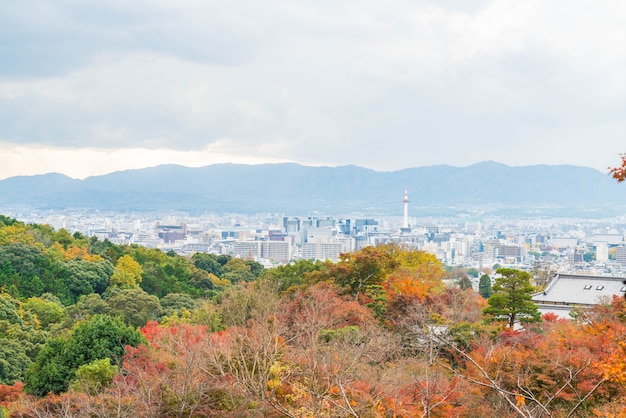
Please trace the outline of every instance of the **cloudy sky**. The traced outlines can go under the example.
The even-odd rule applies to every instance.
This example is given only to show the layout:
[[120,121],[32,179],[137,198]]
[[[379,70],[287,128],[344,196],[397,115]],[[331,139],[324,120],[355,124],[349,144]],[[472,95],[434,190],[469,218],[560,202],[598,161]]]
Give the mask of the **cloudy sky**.
[[199,166],[222,162],[253,163],[292,161],[308,165],[356,165],[382,170],[441,164],[463,166],[490,159],[514,166],[540,164],[575,164],[603,170],[619,162],[619,152],[626,152],[626,2],[622,0],[585,1],[579,0],[233,0],[22,0],[0,2],[0,178],[58,171],[75,178],[166,163]]

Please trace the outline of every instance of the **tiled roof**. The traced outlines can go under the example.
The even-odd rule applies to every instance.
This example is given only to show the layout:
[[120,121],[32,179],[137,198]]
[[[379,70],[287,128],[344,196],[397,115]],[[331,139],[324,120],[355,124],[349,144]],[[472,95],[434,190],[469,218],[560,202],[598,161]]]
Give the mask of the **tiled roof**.
[[624,283],[625,278],[617,277],[585,276],[562,274],[558,274],[552,280],[544,292],[534,294],[532,299],[535,303],[544,305],[548,304],[591,305],[599,304],[603,300],[610,301],[613,295],[623,296],[626,292],[626,286]]

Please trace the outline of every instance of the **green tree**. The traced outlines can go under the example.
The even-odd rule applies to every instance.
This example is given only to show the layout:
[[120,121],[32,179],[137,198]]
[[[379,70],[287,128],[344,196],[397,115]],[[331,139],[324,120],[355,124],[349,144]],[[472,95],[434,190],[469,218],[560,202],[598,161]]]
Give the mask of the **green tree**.
[[78,298],[79,296],[94,293],[102,294],[106,289],[115,270],[112,264],[107,260],[97,262],[93,262],[84,260],[77,259],[66,262],[66,267],[68,271],[67,282],[68,287],[74,298]]
[[461,290],[462,289],[463,290],[472,288],[472,283],[470,278],[466,275],[465,275],[460,278],[459,278],[457,282]]
[[71,383],[72,389],[83,392],[92,396],[99,394],[104,388],[111,386],[113,379],[117,373],[119,367],[112,365],[109,358],[95,360],[89,364],[82,365],[78,368],[75,374],[76,378]]
[[510,328],[518,321],[522,324],[541,321],[541,316],[536,305],[532,300],[531,294],[533,293],[534,289],[530,282],[530,276],[527,272],[506,268],[501,268],[496,271],[501,277],[496,278],[492,294],[488,301],[489,306],[483,310],[484,314],[489,316],[490,320],[506,322]]
[[33,360],[39,351],[50,337],[49,333],[39,328],[36,316],[29,311],[25,310],[21,302],[7,293],[0,293],[0,337],[6,339],[18,342],[21,348],[28,357]]
[[224,266],[224,273],[221,278],[228,279],[231,283],[236,284],[242,282],[249,282],[254,280],[255,278],[254,274],[251,272],[251,268],[243,259],[239,258],[231,258]]
[[216,287],[211,277],[217,277],[209,273],[204,270],[192,266],[190,270],[189,277],[189,284],[197,289],[205,290],[203,291],[214,289]]
[[4,215],[0,215],[0,226],[10,226],[18,222],[16,219],[8,217]]
[[485,274],[484,274],[480,277],[479,284],[479,294],[486,299],[487,299],[491,296],[492,292],[491,285],[491,279],[489,275]]
[[121,318],[125,324],[135,327],[140,327],[145,325],[148,321],[158,319],[162,313],[162,308],[158,299],[155,295],[150,295],[140,288],[133,288],[131,289],[117,289],[110,294],[105,301],[109,308],[109,315]]
[[176,293],[170,293],[162,298],[160,301],[161,306],[163,310],[163,314],[167,316],[174,314],[174,312],[181,314],[185,309],[191,312],[195,309],[196,305],[196,301],[190,296],[186,294]]
[[57,232],[53,233],[52,237],[54,241],[58,242],[59,244],[63,246],[64,249],[66,249],[74,243],[74,237],[64,228],[60,228]]
[[56,297],[56,301],[45,300],[44,298],[34,297],[29,299],[23,304],[23,308],[35,315],[40,325],[44,329],[48,329],[50,325],[62,322],[66,315],[65,309]]
[[261,273],[263,272],[264,268],[262,264],[253,260],[245,260],[245,264],[249,266],[251,272],[255,278],[258,278]]
[[76,378],[76,372],[80,366],[89,364],[96,360],[110,358],[114,364],[120,364],[126,345],[135,346],[145,342],[143,336],[135,329],[122,323],[120,319],[114,318],[104,315],[97,315],[86,321],[78,324],[72,331],[67,339],[61,337],[51,340],[39,353],[34,364],[26,373],[24,384],[25,392],[39,396],[44,396],[51,392],[58,394],[67,390],[71,381]]
[[30,366],[31,361],[25,352],[24,348],[20,342],[13,340],[0,337],[0,385],[12,385],[17,381],[22,381],[25,370]]
[[201,253],[197,253],[192,256],[192,260],[195,267],[199,269],[203,270],[216,276],[220,277],[224,274],[223,265],[219,263],[216,255],[212,254]]
[[209,300],[204,300],[199,302],[197,308],[192,313],[191,323],[206,326],[209,332],[214,332],[223,330],[222,318],[220,310],[214,303]]
[[108,260],[112,263],[116,263],[119,258],[124,254],[123,248],[113,243],[106,239],[100,242],[97,237],[94,236],[89,239],[88,244],[88,250],[89,254],[94,255],[99,255]]
[[278,289],[282,292],[293,286],[297,286],[302,285],[305,281],[306,276],[312,272],[321,270],[324,265],[321,261],[302,260],[298,260],[285,265],[279,266],[269,269],[264,270],[259,277],[260,280],[267,280],[277,283]]
[[467,270],[467,274],[471,277],[477,278],[479,277],[479,273],[478,269],[474,268],[470,268],[468,269]]
[[0,247],[0,287],[4,285],[6,286],[13,285],[17,288],[22,297],[40,296],[44,291],[45,285],[41,278],[44,271],[47,267],[46,260],[40,249],[31,245],[20,243],[12,243]]

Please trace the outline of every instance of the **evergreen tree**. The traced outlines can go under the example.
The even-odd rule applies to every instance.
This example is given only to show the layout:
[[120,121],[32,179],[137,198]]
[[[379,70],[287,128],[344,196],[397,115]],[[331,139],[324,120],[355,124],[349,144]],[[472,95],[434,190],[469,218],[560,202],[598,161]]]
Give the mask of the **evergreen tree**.
[[479,294],[486,299],[487,299],[491,296],[492,292],[491,285],[491,279],[489,275],[485,274],[484,274],[480,277],[479,284]]
[[472,288],[472,283],[470,278],[466,275],[465,275],[461,277],[457,282],[460,288],[463,290]]
[[75,378],[76,371],[83,365],[92,363],[94,360],[111,359],[114,364],[119,364],[124,354],[124,349],[127,345],[136,346],[146,341],[139,331],[122,323],[120,319],[102,315],[97,315],[92,318],[77,325],[67,338],[60,337],[49,341],[39,353],[32,367],[27,372],[25,377],[24,388],[26,392],[38,396],[44,396],[51,392],[58,394],[67,390],[71,381]]
[[513,327],[516,322],[526,323],[535,322],[539,322],[541,318],[537,305],[532,300],[531,295],[534,289],[530,282],[530,277],[529,273],[513,269],[505,268],[501,268],[496,271],[502,276],[497,278],[492,289],[493,293],[488,300],[489,307],[485,308],[483,314],[491,316],[490,320],[507,322],[509,327]]

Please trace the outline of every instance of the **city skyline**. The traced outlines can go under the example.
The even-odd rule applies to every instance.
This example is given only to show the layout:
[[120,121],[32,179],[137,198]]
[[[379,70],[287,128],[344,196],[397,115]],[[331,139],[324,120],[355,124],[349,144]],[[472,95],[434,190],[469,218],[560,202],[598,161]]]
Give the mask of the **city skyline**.
[[192,1],[122,2],[97,0],[86,5],[59,1],[44,3],[10,2],[0,5],[0,38],[4,64],[0,70],[0,178],[56,172],[76,178],[170,163],[194,167],[226,162],[249,164],[291,162],[307,165],[339,166],[352,164],[381,171],[445,164],[461,167],[490,160],[513,166],[570,164],[603,170],[618,163],[626,127],[623,116],[626,105],[626,9],[621,1],[607,1],[593,8],[581,1],[432,1],[284,2],[277,0],[262,3],[240,0],[221,4]]

